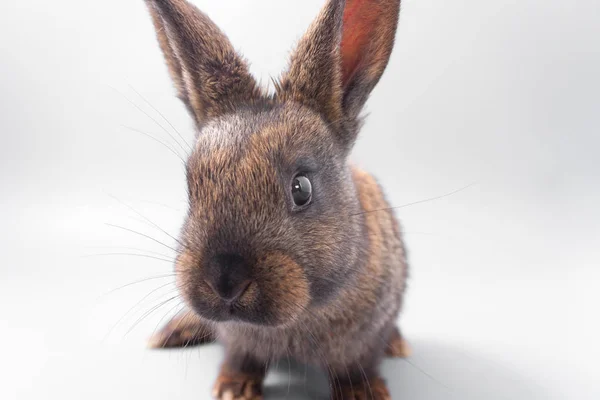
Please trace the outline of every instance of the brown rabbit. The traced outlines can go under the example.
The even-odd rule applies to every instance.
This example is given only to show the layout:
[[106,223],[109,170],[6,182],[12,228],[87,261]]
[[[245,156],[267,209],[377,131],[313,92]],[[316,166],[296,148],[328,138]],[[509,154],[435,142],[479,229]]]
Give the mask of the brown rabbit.
[[360,111],[384,71],[392,51],[401,0],[329,0],[293,54],[289,69],[277,83],[274,95],[262,91],[249,72],[246,62],[236,53],[227,38],[207,16],[184,0],[146,0],[172,77],[180,97],[198,125],[196,143],[186,166],[190,208],[181,233],[176,269],[179,289],[189,308],[165,326],[151,341],[152,347],[173,347],[219,339],[226,346],[226,357],[212,395],[220,399],[261,399],[262,383],[270,360],[291,355],[300,361],[323,367],[329,374],[332,399],[390,399],[390,395],[377,370],[384,355],[403,356],[409,351],[395,324],[401,305],[408,271],[400,229],[374,177],[348,165],[347,159],[361,125]]

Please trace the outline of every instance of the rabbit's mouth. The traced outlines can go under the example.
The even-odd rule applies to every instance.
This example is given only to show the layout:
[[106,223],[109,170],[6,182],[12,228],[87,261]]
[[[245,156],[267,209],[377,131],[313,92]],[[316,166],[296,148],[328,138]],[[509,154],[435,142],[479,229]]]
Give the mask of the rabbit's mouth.
[[182,293],[192,308],[202,317],[215,322],[235,321],[257,325],[268,326],[279,326],[288,324],[304,312],[310,303],[309,284],[302,268],[289,257],[281,253],[271,253],[266,256],[261,257],[251,266],[250,271],[242,281],[234,284],[232,280],[210,280],[206,278],[206,271],[196,269],[185,272],[180,275]]

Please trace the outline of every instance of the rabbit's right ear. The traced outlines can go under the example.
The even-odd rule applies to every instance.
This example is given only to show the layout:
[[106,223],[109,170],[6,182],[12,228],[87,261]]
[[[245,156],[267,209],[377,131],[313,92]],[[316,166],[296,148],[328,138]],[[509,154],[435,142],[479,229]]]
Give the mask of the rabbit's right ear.
[[236,53],[228,39],[207,16],[185,0],[145,0],[153,20],[160,46],[164,54],[169,71],[178,92],[178,97],[184,102],[195,119],[199,127],[208,119],[234,110],[241,103],[251,102],[261,95],[257,83],[249,72],[247,63]]

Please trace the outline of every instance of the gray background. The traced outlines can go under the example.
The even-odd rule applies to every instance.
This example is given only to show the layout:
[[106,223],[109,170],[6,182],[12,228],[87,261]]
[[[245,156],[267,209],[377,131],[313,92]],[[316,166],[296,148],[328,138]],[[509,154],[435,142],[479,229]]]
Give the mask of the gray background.
[[[600,3],[596,0],[456,0],[405,0],[394,55],[366,110],[371,113],[352,158],[379,178],[395,206],[449,193],[474,182],[474,186],[444,198],[398,209],[409,245],[412,274],[402,325],[416,352],[410,360],[388,360],[383,369],[395,399],[600,399],[597,367],[600,241],[600,162],[597,157],[600,143]],[[219,346],[184,351],[150,352],[143,345],[161,319],[175,310],[173,301],[147,314],[173,293],[170,277],[149,280],[106,294],[124,284],[171,272],[171,253],[157,242],[106,224],[114,224],[141,232],[169,245],[174,241],[123,204],[128,204],[171,234],[176,234],[185,211],[185,190],[182,164],[162,145],[122,126],[136,128],[176,146],[153,119],[172,131],[156,110],[160,111],[190,143],[193,136],[191,121],[174,95],[143,1],[29,0],[0,3],[0,255],[0,397],[6,399],[206,399],[222,354]],[[283,1],[195,0],[223,29],[252,62],[252,71],[265,82],[284,67],[291,48],[321,7],[323,0]],[[289,378],[286,360],[269,378],[268,399],[307,399],[326,390],[316,371],[304,382],[303,366]],[[167,261],[143,257],[163,253]]]

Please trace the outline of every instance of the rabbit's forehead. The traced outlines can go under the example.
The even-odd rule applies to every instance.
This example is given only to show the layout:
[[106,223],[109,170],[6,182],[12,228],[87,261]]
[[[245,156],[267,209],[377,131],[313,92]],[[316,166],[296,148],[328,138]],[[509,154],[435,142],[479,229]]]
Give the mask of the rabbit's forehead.
[[296,159],[310,154],[319,158],[327,157],[327,154],[319,154],[328,148],[327,143],[330,135],[321,118],[309,112],[287,108],[258,113],[248,113],[232,114],[218,120],[212,121],[203,127],[198,136],[193,157],[198,165],[217,167],[221,168],[226,165],[239,168],[238,162],[251,163],[254,168],[265,168],[275,160],[288,164],[293,164]]
[[233,114],[217,120],[211,121],[205,125],[199,134],[195,146],[195,151],[204,156],[208,156],[217,151],[223,151],[235,149],[245,144],[250,133],[255,129],[259,122],[250,116],[245,116]]

